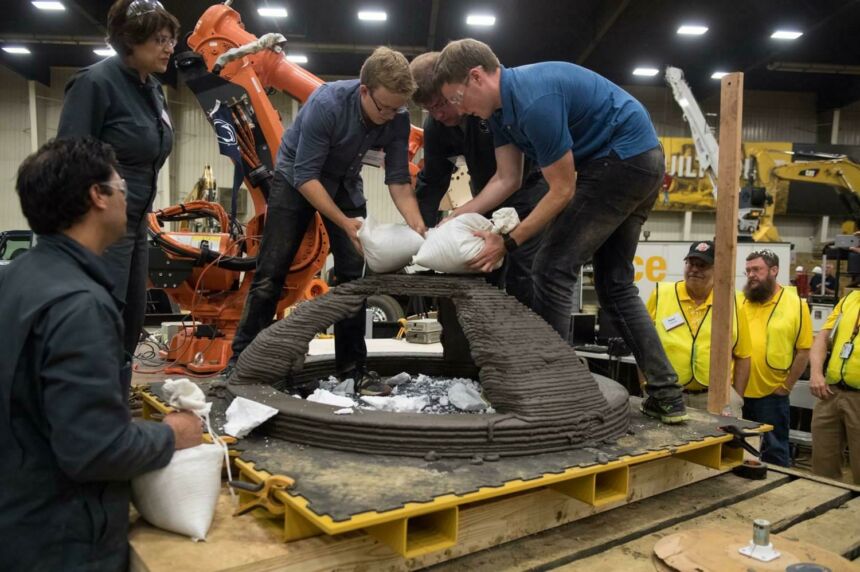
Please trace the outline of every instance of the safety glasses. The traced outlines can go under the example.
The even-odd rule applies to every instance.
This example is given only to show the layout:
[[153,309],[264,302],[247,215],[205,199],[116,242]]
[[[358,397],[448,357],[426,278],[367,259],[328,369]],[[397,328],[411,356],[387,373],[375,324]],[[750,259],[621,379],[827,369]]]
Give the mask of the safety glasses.
[[164,11],[163,5],[157,0],[134,0],[129,6],[126,12],[126,17],[129,19],[133,19],[160,10]]

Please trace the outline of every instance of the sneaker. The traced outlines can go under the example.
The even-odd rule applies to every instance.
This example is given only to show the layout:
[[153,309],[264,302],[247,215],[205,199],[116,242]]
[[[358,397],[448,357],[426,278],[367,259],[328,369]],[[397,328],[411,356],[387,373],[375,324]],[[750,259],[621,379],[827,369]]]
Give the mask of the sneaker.
[[355,379],[355,393],[360,395],[371,396],[386,396],[390,395],[392,391],[392,387],[382,381],[378,373],[371,371],[365,371],[358,373]]
[[654,397],[648,397],[641,402],[640,409],[647,416],[658,419],[665,424],[677,424],[687,421],[689,417],[686,412],[686,408],[683,401],[683,398],[679,397],[674,400],[663,401],[655,399]]

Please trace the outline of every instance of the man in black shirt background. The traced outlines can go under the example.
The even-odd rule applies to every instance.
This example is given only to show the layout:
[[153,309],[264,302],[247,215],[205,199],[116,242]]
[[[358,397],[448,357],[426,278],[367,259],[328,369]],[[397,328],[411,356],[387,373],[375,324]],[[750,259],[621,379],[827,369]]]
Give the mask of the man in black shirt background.
[[[435,226],[439,221],[439,204],[449,188],[452,175],[456,170],[456,158],[464,156],[470,177],[470,184],[473,196],[478,194],[496,173],[496,163],[493,136],[486,121],[478,117],[462,115],[456,107],[447,101],[433,84],[434,68],[440,52],[429,52],[416,57],[409,65],[417,86],[412,100],[429,113],[424,125],[424,163],[417,180],[416,193],[421,213],[427,227]],[[542,238],[538,235],[509,253],[502,268],[491,274],[490,281],[517,298],[522,303],[530,307],[532,299],[531,267]],[[547,184],[536,165],[525,158],[522,187],[499,207],[513,207],[522,221],[547,191]],[[493,213],[482,213],[489,218]]]

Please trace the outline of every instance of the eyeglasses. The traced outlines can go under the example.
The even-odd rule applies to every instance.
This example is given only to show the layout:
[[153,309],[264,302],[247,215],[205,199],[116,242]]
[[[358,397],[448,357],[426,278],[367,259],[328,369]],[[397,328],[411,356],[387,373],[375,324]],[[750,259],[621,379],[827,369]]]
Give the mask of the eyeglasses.
[[460,106],[462,103],[464,98],[465,92],[469,84],[471,77],[470,75],[467,75],[465,81],[463,85],[463,89],[457,91],[454,97],[448,98],[448,102],[456,106]]
[[433,114],[439,111],[449,104],[448,100],[442,97],[434,104],[430,106],[426,107],[427,113]]
[[381,115],[394,115],[400,113],[404,113],[408,110],[406,105],[395,108],[390,106],[380,105],[374,97],[372,91],[368,88],[368,94],[373,103],[377,110]]
[[98,186],[104,188],[109,188],[113,190],[119,191],[123,196],[127,196],[128,190],[127,182],[123,179],[119,179],[119,183],[109,183],[111,182],[98,183]]
[[174,36],[158,35],[151,37],[160,49],[173,49],[177,44],[177,40]]
[[129,19],[137,18],[147,14],[155,12],[159,10],[165,11],[163,5],[157,0],[135,0],[129,4],[126,13],[126,18]]

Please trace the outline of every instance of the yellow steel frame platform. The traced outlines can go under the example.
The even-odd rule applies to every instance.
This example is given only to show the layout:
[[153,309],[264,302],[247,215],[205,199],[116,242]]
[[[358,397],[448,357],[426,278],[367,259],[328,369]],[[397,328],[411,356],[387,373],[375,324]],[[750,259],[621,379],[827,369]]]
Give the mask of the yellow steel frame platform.
[[[632,468],[645,463],[671,457],[722,472],[743,463],[744,449],[726,446],[733,438],[728,434],[616,459],[606,463],[582,467],[573,467],[558,473],[551,473],[527,480],[515,479],[498,486],[486,487],[461,495],[446,494],[426,502],[409,502],[399,508],[380,512],[370,511],[352,515],[349,519],[336,521],[327,515],[320,515],[309,508],[309,501],[300,495],[290,493],[281,486],[265,486],[292,480],[286,475],[275,475],[255,467],[254,463],[243,460],[234,450],[234,462],[239,471],[241,480],[256,485],[262,485],[259,494],[240,491],[240,502],[258,505],[279,521],[283,517],[283,540],[290,542],[323,534],[332,536],[358,530],[363,530],[405,558],[414,558],[450,548],[457,544],[460,525],[460,507],[487,501],[493,501],[541,488],[547,488],[597,508],[624,503],[632,496],[630,473]],[[146,391],[140,393],[144,404],[143,417],[149,419],[170,412],[171,408]],[[771,426],[763,425],[756,430],[760,432],[771,430]]]

